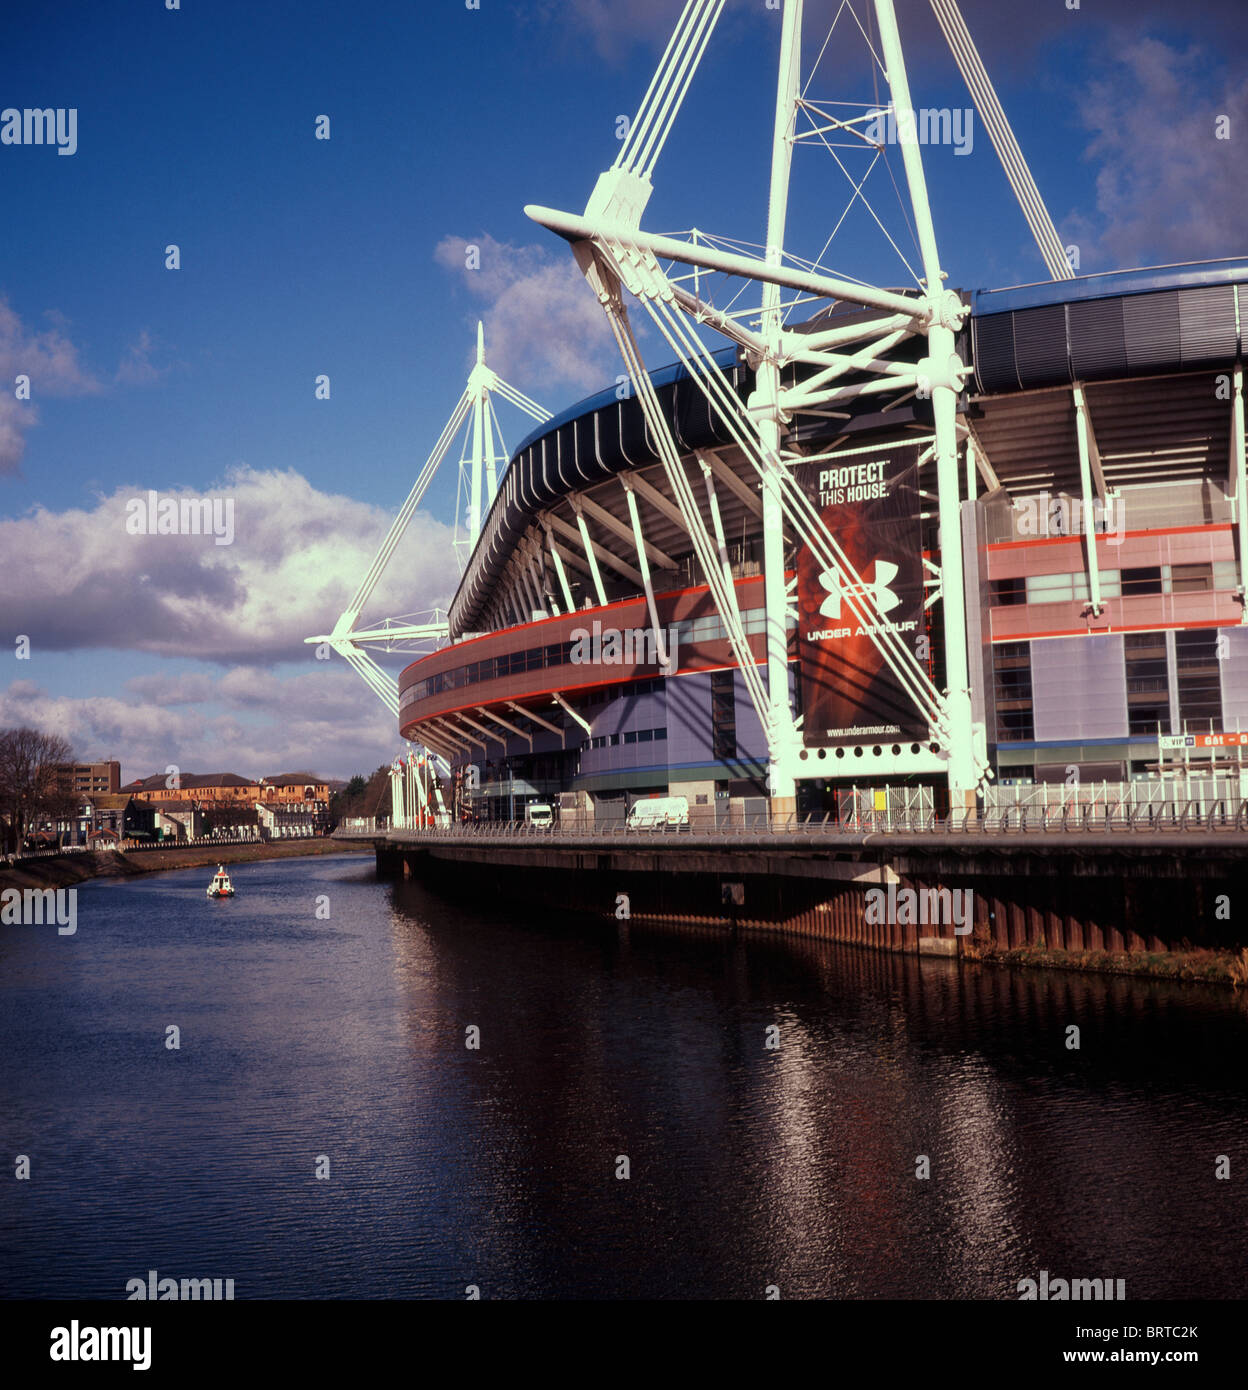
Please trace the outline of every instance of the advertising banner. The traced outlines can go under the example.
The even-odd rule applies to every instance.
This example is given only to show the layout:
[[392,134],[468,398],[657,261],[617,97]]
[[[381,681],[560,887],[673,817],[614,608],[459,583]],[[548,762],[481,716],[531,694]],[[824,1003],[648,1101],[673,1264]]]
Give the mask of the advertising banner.
[[823,566],[806,544],[797,553],[799,671],[802,683],[804,741],[812,746],[879,740],[925,740],[928,724],[886,663],[870,635],[872,628],[893,631],[913,654],[923,629],[923,578],[917,445],[894,445],[873,453],[798,465],[793,472],[861,580],[861,592],[871,598],[875,615],[866,623],[853,611],[837,575]]

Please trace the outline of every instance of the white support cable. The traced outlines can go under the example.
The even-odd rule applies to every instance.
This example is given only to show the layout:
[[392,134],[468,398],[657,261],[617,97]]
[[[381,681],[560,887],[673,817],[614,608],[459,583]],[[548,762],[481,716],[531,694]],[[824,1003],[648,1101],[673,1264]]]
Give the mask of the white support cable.
[[471,406],[470,395],[466,390],[461,396],[448,422],[377,553],[370,568],[352,600],[347,612],[355,619],[363,609],[392,554],[451,444],[468,417]]
[[868,590],[803,490],[794,483],[778,459],[773,465],[766,461],[758,435],[736,396],[728,390],[715,363],[700,355],[691,357],[683,350],[678,335],[682,331],[679,322],[667,323],[649,299],[643,301],[660,329],[715,408],[760,478],[765,479],[772,468],[780,486],[785,515],[797,534],[802,535],[822,565],[840,576],[843,602],[863,626],[908,695],[931,723],[946,727],[945,703],[908,647],[887,626],[869,598]]
[[397,718],[400,712],[397,682],[366,654],[347,643],[335,643],[334,647],[378,696],[393,716]]
[[823,567],[839,575],[845,604],[863,626],[911,698],[931,722],[943,723],[943,702],[909,649],[889,627],[866,595],[869,591],[822,520],[819,511],[778,461],[772,466],[766,462],[759,443],[747,429],[751,423],[744,412],[739,412],[736,422],[739,446],[761,479],[768,467],[772,467],[779,481],[785,517],[798,535],[803,536]]
[[685,525],[721,616],[750,697],[771,748],[776,746],[777,732],[774,728],[768,695],[739,621],[734,621],[735,595],[729,597],[724,591],[717,555],[712,547],[667,421],[661,410],[616,290],[616,295],[599,296],[655,441],[675,499],[685,519]]
[[[735,322],[729,315],[705,303],[680,285],[672,283],[672,293],[678,303],[699,323],[707,323],[728,338],[749,351],[757,352],[766,351],[766,344],[760,336]],[[757,313],[752,308],[750,314]]]
[[455,754],[455,750],[448,744],[444,744],[440,737],[430,732],[425,727],[420,727],[415,732],[415,741],[428,750],[444,765],[446,775],[450,775],[451,761]]
[[724,0],[688,0],[656,73],[630,128],[628,138],[614,166],[647,180],[673,124],[723,6]]
[[[824,406],[840,401],[847,401],[866,395],[883,394],[917,388],[921,375],[916,365],[911,365],[906,369],[892,372],[870,381],[830,387],[823,391],[818,391],[805,398],[799,396],[792,408],[803,412],[811,406]],[[790,409],[786,398],[785,409]]]
[[553,417],[552,413],[541,406],[516,388],[501,379],[497,379],[493,389],[497,393],[532,417],[540,424],[549,422]]
[[666,92],[657,120],[636,153],[634,170],[649,180],[696,72],[726,0],[708,0],[680,62],[680,66]]
[[[804,535],[822,565],[841,576],[844,603],[857,618],[918,707],[933,722],[945,726],[944,702],[909,648],[888,627],[867,597],[868,590],[803,490],[797,486],[777,459],[774,467],[785,503],[786,516],[799,535]],[[642,301],[656,325],[704,393],[762,480],[771,466],[765,459],[757,431],[735,394],[728,389],[716,364],[709,360],[695,339],[682,345],[683,326],[668,307],[646,298]],[[871,630],[882,625],[885,631]]]
[[629,132],[611,168],[632,171],[637,143],[643,136],[653,119],[658,99],[670,81],[672,66],[688,40],[688,35],[696,13],[705,0],[688,0],[681,14],[629,128]]
[[[617,291],[621,284],[635,294],[762,485],[767,534],[775,540],[786,521],[819,563],[838,578],[843,603],[943,744],[951,788],[965,795],[987,768],[982,726],[972,724],[960,592],[945,600],[950,690],[942,696],[914,654],[876,607],[872,588],[864,584],[807,492],[796,484],[785,463],[779,430],[794,408],[878,393],[898,395],[927,375],[932,382],[941,538],[954,574],[960,574],[955,409],[966,371],[956,356],[954,336],[966,309],[945,293],[911,107],[893,0],[873,0],[880,31],[882,62],[855,12],[853,17],[892,90],[891,107],[903,116],[902,152],[926,291],[920,298],[786,266],[783,248],[784,206],[798,100],[801,0],[786,0],[765,259],[718,251],[706,234],[694,231],[692,244],[640,232],[638,218],[650,191],[648,175],[688,85],[685,76],[702,56],[695,23],[706,14],[691,2],[651,89],[645,132],[628,153],[632,185],[600,181],[584,217],[531,206],[526,214],[573,242],[574,254],[606,312],[677,505],[732,643],[737,662],[765,729],[775,766],[784,723],[767,696],[777,694],[775,632],[768,627],[768,692],[733,614],[735,595],[723,545],[713,546]],[[903,318],[897,326],[926,336],[928,356],[919,364],[886,363],[874,354],[896,345],[856,351],[852,367],[838,353],[812,360],[840,339],[801,342],[780,323],[782,287],[809,298],[845,300]],[[656,263],[659,256],[696,270],[714,271],[764,285],[761,345],[748,341],[728,313],[679,290]],[[751,409],[743,403],[682,315],[718,330],[750,352],[757,382]],[[818,367],[814,381],[792,388],[790,403],[781,400],[779,367],[794,360]],[[1030,222],[1037,206],[1014,177],[1020,167],[1035,189],[1020,153],[1016,166],[1002,159]],[[881,379],[832,387],[839,377],[853,370],[878,373]],[[1007,123],[981,111],[995,144]],[[879,319],[847,342],[886,331]],[[733,492],[744,485],[732,474]],[[812,119],[815,135],[829,144]]]
[[722,574],[736,614],[737,621],[740,622],[740,612],[731,570],[731,563],[724,533],[712,467],[705,459],[699,458],[699,464],[703,474],[714,535],[719,553]]
[[932,8],[962,76],[988,131],[1004,170],[1051,276],[1055,280],[1074,279],[1064,248],[963,18],[956,0],[931,0]]

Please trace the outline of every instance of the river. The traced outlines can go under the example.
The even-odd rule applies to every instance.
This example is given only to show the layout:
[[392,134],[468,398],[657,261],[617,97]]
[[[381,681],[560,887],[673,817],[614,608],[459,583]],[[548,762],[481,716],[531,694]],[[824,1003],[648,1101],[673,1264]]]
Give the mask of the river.
[[[519,903],[504,917],[375,876],[371,859],[344,856],[235,865],[235,900],[208,902],[206,869],[81,886],[73,936],[46,926],[0,926],[0,1155],[0,1295],[120,1299],[134,1277],[233,1278],[236,1298],[438,1297],[609,1298],[839,1298],[1016,1299],[1022,1278],[1121,1278],[1128,1298],[1240,1298],[1244,1282],[1248,1008],[1232,991],[1169,982],[971,966],[819,943],[533,916]],[[29,1157],[30,1178],[15,1179],[16,1155]]]

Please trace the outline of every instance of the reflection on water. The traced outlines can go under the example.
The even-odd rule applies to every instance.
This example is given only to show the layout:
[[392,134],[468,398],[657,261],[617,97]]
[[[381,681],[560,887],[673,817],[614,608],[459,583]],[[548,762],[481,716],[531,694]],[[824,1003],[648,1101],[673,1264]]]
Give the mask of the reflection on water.
[[[370,861],[346,857],[237,866],[233,902],[206,902],[200,870],[83,888],[75,938],[37,927],[0,929],[3,1156],[30,1155],[31,1181],[5,1180],[0,1211],[0,1290],[7,1296],[122,1297],[127,1279],[147,1274],[234,1278],[237,1297],[460,1297],[471,1283],[486,1297],[761,1297],[771,1284],[785,1297],[1015,1298],[1021,1277],[1124,1278],[1128,1297],[1240,1297],[1248,1209],[1243,1193],[1245,1002],[1203,986],[971,967],[810,942],[647,929],[600,921],[486,917],[406,883],[376,882]],[[1232,1181],[1214,1179],[1217,1155],[1231,1156]],[[167,1025],[181,1029],[181,1050],[165,1048]],[[329,1156],[329,1180],[314,1177],[318,1155]],[[329,895],[330,920],[315,916],[320,894]],[[480,1050],[465,1047],[468,1027],[480,1028]]]

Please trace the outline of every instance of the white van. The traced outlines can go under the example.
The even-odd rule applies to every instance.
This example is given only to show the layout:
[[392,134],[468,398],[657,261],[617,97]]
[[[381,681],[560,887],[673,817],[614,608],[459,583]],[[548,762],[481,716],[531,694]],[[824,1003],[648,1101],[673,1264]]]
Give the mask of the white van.
[[525,818],[527,823],[537,828],[551,828],[554,822],[552,806],[547,803],[529,803],[525,809]]
[[627,820],[628,828],[654,828],[666,826],[689,825],[689,807],[686,797],[655,797],[637,801],[630,809]]

